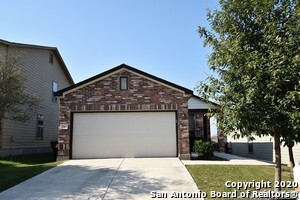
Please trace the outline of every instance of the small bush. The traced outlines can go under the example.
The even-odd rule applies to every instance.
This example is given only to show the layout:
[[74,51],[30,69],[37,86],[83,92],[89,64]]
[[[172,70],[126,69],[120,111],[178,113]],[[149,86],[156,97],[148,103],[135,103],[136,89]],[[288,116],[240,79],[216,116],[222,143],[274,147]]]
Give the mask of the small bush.
[[196,140],[194,143],[193,150],[194,152],[198,153],[198,154],[200,158],[204,158],[205,159],[210,157],[213,156],[214,149],[213,144],[209,141]]

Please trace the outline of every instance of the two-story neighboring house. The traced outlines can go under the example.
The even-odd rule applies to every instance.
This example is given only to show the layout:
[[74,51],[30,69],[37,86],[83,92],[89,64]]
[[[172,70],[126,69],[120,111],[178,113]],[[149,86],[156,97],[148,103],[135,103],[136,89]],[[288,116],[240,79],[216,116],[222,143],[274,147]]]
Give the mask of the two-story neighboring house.
[[4,118],[0,119],[0,156],[3,156],[13,154],[28,154],[33,153],[46,152],[50,150],[50,140],[57,140],[59,109],[59,105],[53,93],[59,90],[74,84],[73,80],[57,48],[43,46],[15,43],[3,40],[0,40],[0,59],[4,58],[8,55],[16,52],[20,53],[22,63],[25,69],[25,74],[26,80],[24,84],[26,92],[34,96],[39,97],[40,101],[39,107],[36,113],[33,113],[30,121],[24,123]]

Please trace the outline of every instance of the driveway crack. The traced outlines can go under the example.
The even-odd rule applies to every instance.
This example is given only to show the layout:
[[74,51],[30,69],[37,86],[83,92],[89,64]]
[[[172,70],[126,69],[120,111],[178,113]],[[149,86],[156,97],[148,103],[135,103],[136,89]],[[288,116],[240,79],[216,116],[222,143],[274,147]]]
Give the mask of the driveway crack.
[[124,157],[121,162],[115,172],[106,190],[102,198],[102,200],[104,199],[111,185],[114,180],[115,177],[121,166],[125,159]]

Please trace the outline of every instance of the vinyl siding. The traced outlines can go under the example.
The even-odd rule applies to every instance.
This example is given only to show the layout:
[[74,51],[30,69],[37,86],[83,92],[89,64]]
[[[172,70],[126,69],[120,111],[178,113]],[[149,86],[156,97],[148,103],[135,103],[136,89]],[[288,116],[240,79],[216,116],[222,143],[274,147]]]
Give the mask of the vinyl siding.
[[205,102],[195,97],[191,97],[188,101],[188,109],[208,109],[210,108],[208,103]]
[[[248,139],[244,138],[238,140],[234,140],[231,136],[227,136],[227,141],[232,143],[232,152],[233,154],[242,156],[247,157],[251,157],[253,158],[275,162],[275,155],[273,138],[269,136],[267,137],[256,137],[256,140],[253,141],[253,155],[249,154],[248,151],[248,145],[247,140]],[[289,164],[289,157],[288,148],[283,146],[283,143],[281,146],[281,160],[282,164]],[[296,144],[293,148],[294,159],[295,163],[299,162],[300,160],[300,144]]]
[[[283,143],[282,145],[281,143],[281,163],[284,164],[289,165],[289,158],[288,147],[284,147]],[[293,152],[295,164],[296,163],[300,161],[300,144],[296,144],[293,148]],[[273,154],[273,162],[275,162],[275,153],[274,148],[272,152]],[[273,139],[272,142],[274,141]]]
[[[70,85],[55,57],[54,58],[54,62],[52,65],[49,61],[51,50],[34,48],[9,47],[9,53],[16,51],[22,52],[23,63],[25,67],[27,80],[25,81],[26,92],[32,95],[38,96],[41,100],[40,107],[37,111],[37,113],[32,115],[31,122],[23,123],[5,119],[3,125],[3,148],[10,148],[10,141],[12,136],[14,140],[12,148],[42,147],[49,147],[50,140],[57,139],[58,129],[59,106],[58,102],[53,104],[52,99],[52,82],[54,81],[58,83],[59,90]],[[44,118],[44,135],[43,139],[36,139],[37,121],[37,114],[43,114]]]
[[246,144],[247,143],[233,142],[232,142],[230,146],[232,150],[232,154],[241,156],[248,157],[248,148]]
[[[3,44],[0,44],[0,59],[4,59],[6,55],[7,50],[7,46]],[[1,117],[0,119],[0,149],[1,149],[3,144],[2,141],[3,133],[2,135],[3,131],[3,125]]]
[[[289,164],[289,156],[288,149],[287,147],[283,147],[283,145],[281,145],[281,159],[283,164]],[[300,144],[296,144],[293,148],[293,152],[294,158],[295,163],[298,163],[300,160]],[[275,152],[273,156],[273,161],[275,161]]]
[[5,58],[7,50],[7,46],[3,44],[0,44],[0,59],[1,59]]
[[273,143],[271,142],[253,142],[253,153],[249,153],[248,150],[248,143],[244,143],[234,142],[232,144],[232,154],[244,157],[252,158],[262,160],[268,161],[272,162],[273,160],[273,153],[272,155]]
[[273,142],[253,142],[253,157],[251,158],[261,159],[259,160],[264,160],[272,162],[273,160],[273,153],[272,155],[273,147]]
[[248,150],[248,142],[247,138],[234,139],[233,137],[229,136],[227,136],[227,141],[231,143],[232,153],[232,154],[241,156],[251,158],[268,161],[272,162],[273,160],[273,143],[270,139],[272,138],[270,137],[255,137],[255,141],[252,141],[253,145],[253,153],[249,153]]

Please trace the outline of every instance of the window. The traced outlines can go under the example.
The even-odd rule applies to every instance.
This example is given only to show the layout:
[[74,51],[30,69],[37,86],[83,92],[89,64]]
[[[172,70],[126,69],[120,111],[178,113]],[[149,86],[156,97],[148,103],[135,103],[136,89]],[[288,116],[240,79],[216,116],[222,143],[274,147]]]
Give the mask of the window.
[[190,137],[195,137],[195,115],[193,114],[189,114],[189,131]]
[[54,93],[58,91],[58,86],[57,82],[53,81],[52,84],[52,102],[56,103],[57,101],[57,99],[54,95]]
[[54,57],[52,53],[50,53],[49,61],[52,65],[54,61]]
[[251,139],[249,137],[248,140],[248,152],[249,154],[253,154],[253,143]]
[[126,77],[120,77],[120,90],[128,90],[128,78]]
[[39,139],[43,139],[43,128],[44,116],[40,114],[38,114],[37,117],[37,127],[36,138]]

